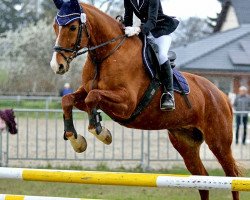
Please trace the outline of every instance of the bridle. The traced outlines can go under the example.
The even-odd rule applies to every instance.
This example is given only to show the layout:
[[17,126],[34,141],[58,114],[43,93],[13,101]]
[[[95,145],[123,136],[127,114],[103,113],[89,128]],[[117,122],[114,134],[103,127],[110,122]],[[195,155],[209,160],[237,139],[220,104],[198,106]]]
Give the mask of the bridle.
[[[110,56],[125,42],[126,37],[125,33],[124,35],[120,35],[108,41],[95,46],[89,47],[88,45],[85,47],[81,48],[82,36],[83,30],[84,30],[87,36],[89,42],[90,38],[90,35],[86,22],[81,22],[83,21],[79,20],[79,25],[76,41],[73,48],[66,48],[59,46],[54,46],[54,51],[59,53],[64,58],[68,65],[69,65],[72,60],[78,56],[84,54],[88,52],[92,52],[97,49],[103,47],[120,39],[122,40],[117,44],[117,46],[112,49],[107,55],[102,58],[103,59],[98,60],[95,58],[93,58],[94,63],[100,63]],[[72,53],[72,55],[68,57],[62,52],[67,52]],[[82,50],[82,51],[79,50],[83,49]]]
[[[88,39],[90,39],[90,36],[87,28],[85,23],[81,23],[81,21],[78,30],[76,41],[73,48],[66,48],[59,46],[54,46],[54,51],[57,52],[62,55],[62,56],[66,61],[68,65],[75,57],[76,57],[82,54],[83,53],[79,53],[81,42],[82,40],[83,26],[87,35]],[[68,57],[62,52],[67,52],[72,53],[72,55]]]

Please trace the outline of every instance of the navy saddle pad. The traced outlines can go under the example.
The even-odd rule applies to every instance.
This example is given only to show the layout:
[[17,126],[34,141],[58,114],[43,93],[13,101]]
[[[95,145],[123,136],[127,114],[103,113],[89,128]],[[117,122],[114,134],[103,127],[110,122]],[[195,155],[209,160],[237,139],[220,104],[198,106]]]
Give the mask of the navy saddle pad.
[[[146,70],[151,78],[157,78],[157,72],[156,67],[160,66],[159,65],[158,60],[154,51],[151,45],[149,43],[148,45],[147,39],[148,38],[144,37],[143,48],[143,53],[142,51],[144,65],[146,69]],[[190,90],[188,83],[186,79],[177,69],[173,69],[174,83],[173,82],[174,90],[177,92],[182,93],[182,90],[186,93],[184,94],[189,94]],[[169,55],[169,59],[172,65],[176,57],[171,52]],[[182,88],[179,87],[179,84],[180,84]]]

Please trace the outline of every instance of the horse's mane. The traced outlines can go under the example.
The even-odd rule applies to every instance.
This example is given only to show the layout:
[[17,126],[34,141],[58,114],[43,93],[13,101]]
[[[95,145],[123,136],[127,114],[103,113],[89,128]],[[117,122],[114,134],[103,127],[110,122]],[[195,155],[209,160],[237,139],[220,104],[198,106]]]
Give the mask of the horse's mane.
[[116,20],[109,15],[92,5],[84,3],[81,3],[82,7],[83,6],[85,13],[86,11],[87,17],[89,13],[90,14],[91,14],[97,17],[100,16],[102,20],[107,21],[109,25],[110,25],[115,28],[115,27],[121,29],[121,24]]

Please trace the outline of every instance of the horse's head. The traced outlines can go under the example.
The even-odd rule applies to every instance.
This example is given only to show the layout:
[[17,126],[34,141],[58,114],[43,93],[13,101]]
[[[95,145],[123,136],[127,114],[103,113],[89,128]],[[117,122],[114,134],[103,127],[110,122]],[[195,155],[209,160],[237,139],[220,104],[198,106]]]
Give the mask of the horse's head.
[[50,63],[51,67],[55,73],[59,74],[63,74],[68,71],[70,66],[70,62],[78,55],[78,51],[83,48],[87,47],[89,35],[86,25],[86,15],[77,0],[54,0],[54,2],[59,11],[55,19],[54,25],[53,25],[55,33],[57,37],[51,62]]

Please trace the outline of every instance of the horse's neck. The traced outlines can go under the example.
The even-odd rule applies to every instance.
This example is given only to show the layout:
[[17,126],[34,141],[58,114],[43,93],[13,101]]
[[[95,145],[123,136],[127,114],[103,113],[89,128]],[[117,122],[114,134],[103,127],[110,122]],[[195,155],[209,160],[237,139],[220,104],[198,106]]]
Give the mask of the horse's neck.
[[112,39],[118,36],[118,35],[122,35],[123,33],[118,23],[113,19],[104,13],[93,7],[89,6],[88,6],[84,8],[88,13],[87,15],[89,22],[91,30],[90,31],[90,36],[92,45],[95,46]]
[[[132,38],[128,38],[119,49],[119,54],[114,53],[110,57],[114,56],[116,61],[123,64],[113,64],[109,63],[108,65],[109,69],[114,68],[114,71],[117,70],[124,72],[126,75],[127,79],[136,81],[137,80],[145,80],[143,81],[139,82],[135,85],[137,85],[138,99],[140,99],[144,92],[146,87],[145,82],[149,82],[149,79],[142,65],[143,65],[142,58],[138,60],[138,56],[141,56],[142,47],[142,43],[138,37],[134,37]],[[119,23],[112,19],[104,13],[88,5],[85,9],[87,13],[87,17],[91,28],[90,32],[90,36],[91,40],[93,46],[106,42],[120,35],[123,35],[124,33],[119,24]],[[107,55],[112,51],[119,41],[117,41],[97,50],[96,54],[100,59]],[[124,81],[122,78],[118,81]],[[135,72],[137,73],[131,73],[131,71]],[[144,84],[139,84],[143,82]]]

